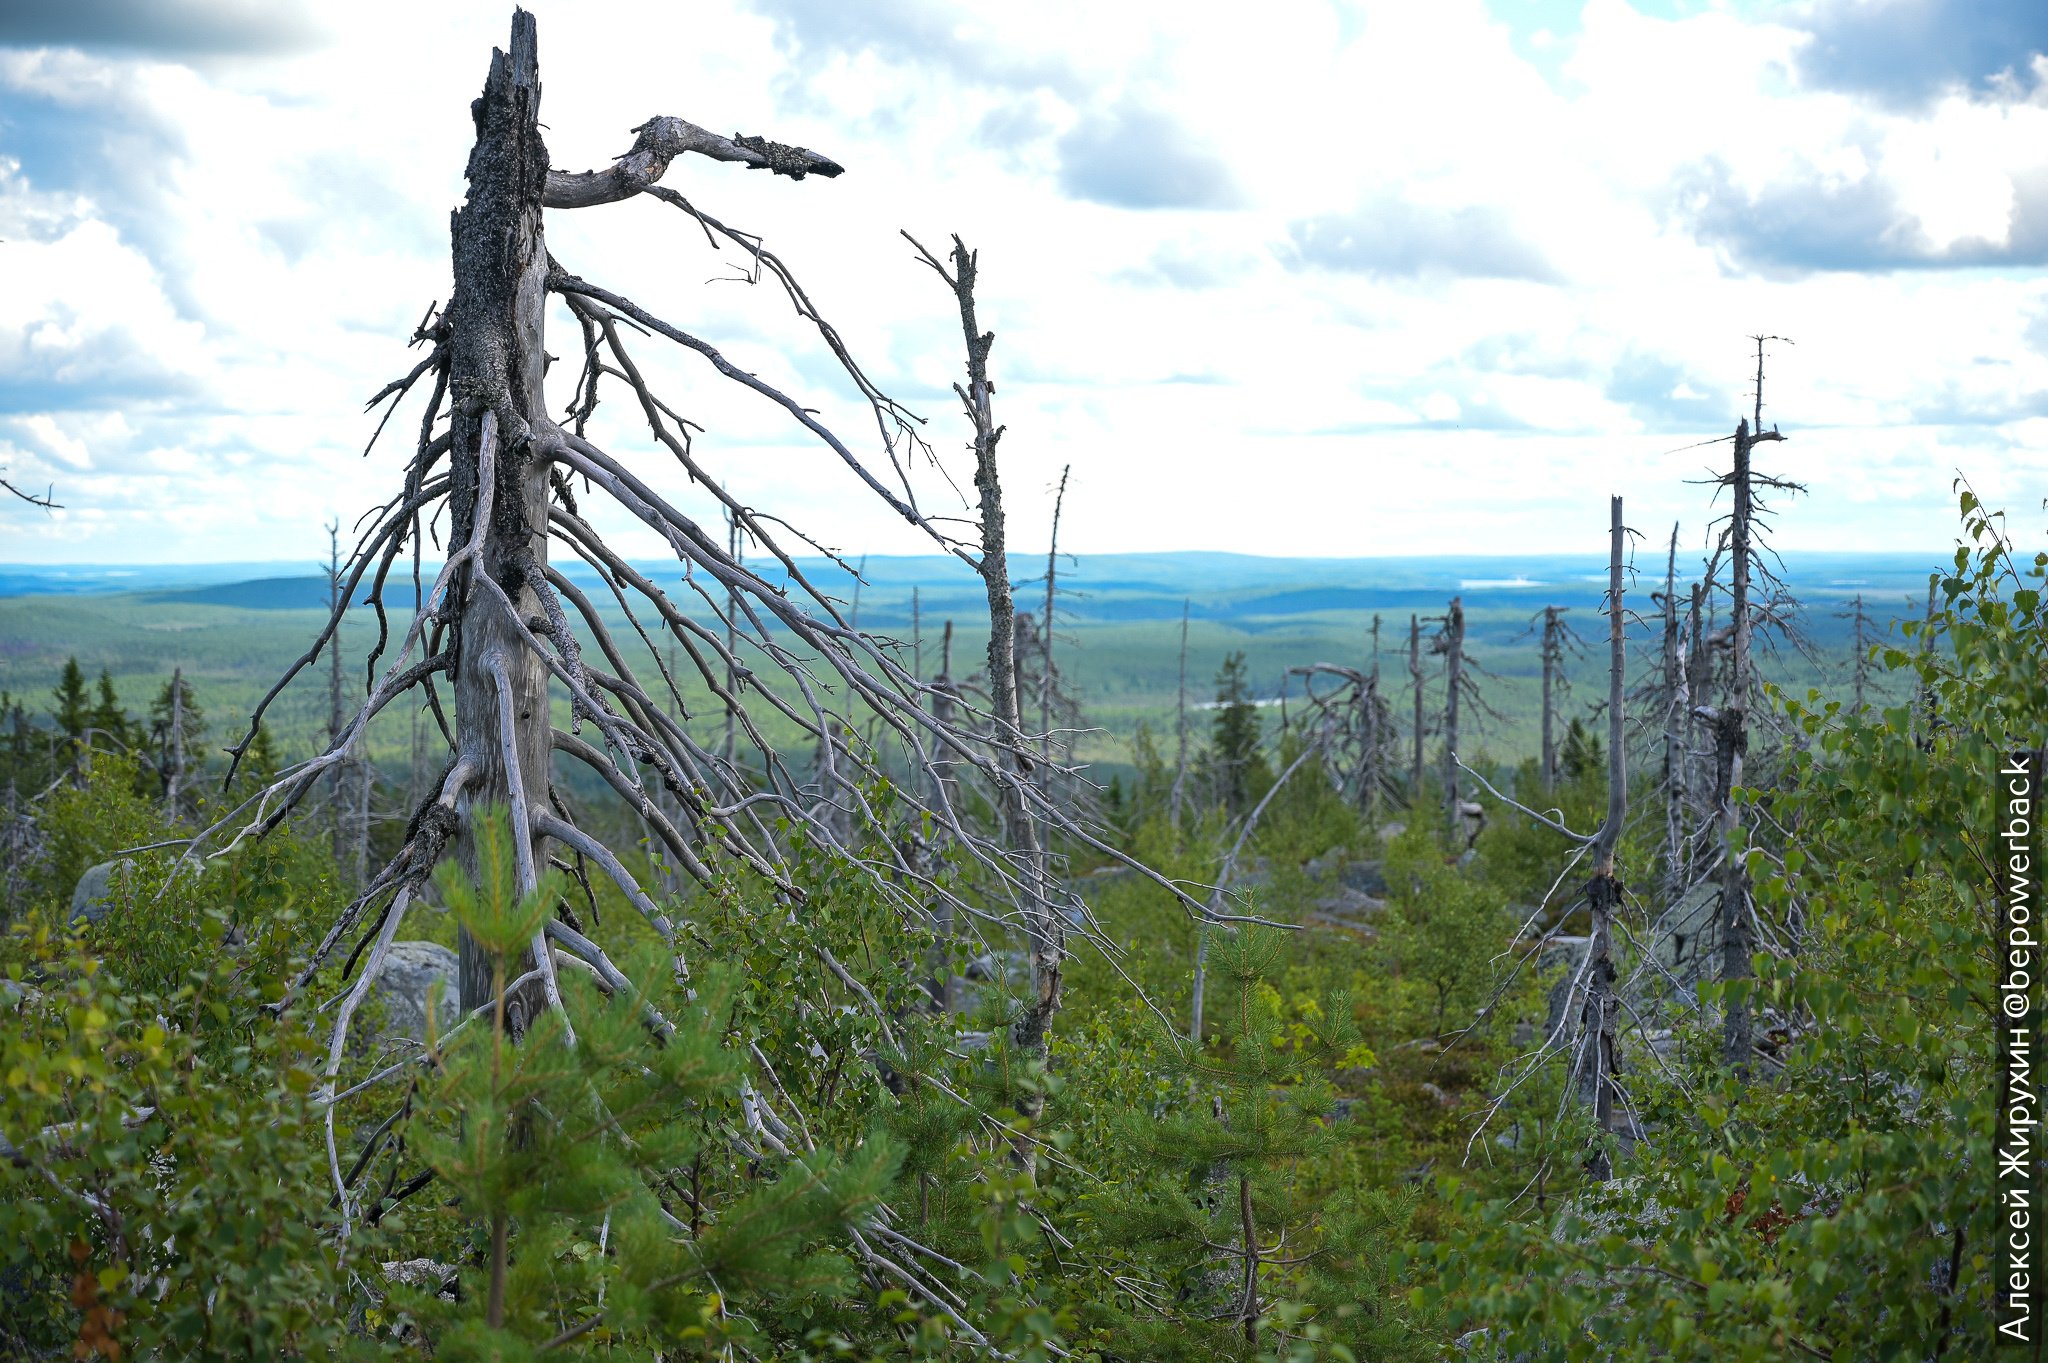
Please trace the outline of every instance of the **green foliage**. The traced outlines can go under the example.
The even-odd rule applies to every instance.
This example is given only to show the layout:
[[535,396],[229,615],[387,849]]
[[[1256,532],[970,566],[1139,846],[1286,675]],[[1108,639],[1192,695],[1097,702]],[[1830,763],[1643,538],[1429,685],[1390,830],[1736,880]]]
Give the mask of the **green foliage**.
[[153,741],[159,744],[168,743],[174,722],[182,729],[188,752],[198,752],[207,731],[204,713],[189,679],[178,675],[165,681],[150,707],[150,731]]
[[[181,972],[155,987],[137,988],[84,944],[40,924],[16,930],[0,948],[7,980],[0,984],[0,1128],[22,1155],[0,1171],[0,1352],[221,1359],[352,1356],[346,1302],[348,1278],[366,1267],[329,1243],[330,1219],[317,1192],[321,1165],[308,1035],[260,1010],[277,991],[260,951],[238,942],[222,910],[186,899],[182,882],[165,896],[200,929],[187,937]],[[95,946],[119,945],[122,923],[103,923]]]
[[1578,783],[1605,778],[1606,760],[1602,738],[1579,717],[1572,717],[1559,750],[1560,775],[1567,782]]
[[[724,1039],[732,993],[715,971],[701,971],[690,994],[668,1001],[677,1018],[668,1022],[645,991],[620,990],[607,997],[577,972],[562,980],[566,1010],[543,1010],[516,1045],[507,1024],[509,977],[565,887],[552,873],[528,894],[519,894],[506,814],[480,810],[473,826],[477,866],[474,883],[449,866],[437,878],[444,899],[491,961],[493,982],[490,1014],[459,1027],[439,1050],[428,1110],[446,1119],[415,1124],[414,1146],[479,1227],[483,1249],[456,1305],[418,1294],[402,1302],[408,1321],[443,1359],[520,1358],[552,1342],[570,1357],[655,1348],[711,1353],[724,1346],[752,1347],[803,1302],[843,1293],[852,1281],[849,1261],[820,1241],[862,1219],[892,1179],[899,1156],[879,1130],[838,1157],[802,1150],[752,1172],[736,1166],[722,1129],[744,1084],[745,1066]],[[657,1190],[680,1175],[688,1179],[684,1222],[665,1208]],[[633,961],[635,979],[663,978],[658,960]]]
[[104,744],[118,750],[125,750],[133,745],[134,727],[121,704],[110,672],[103,668],[98,679],[95,697],[88,722],[94,731],[94,743]]
[[92,720],[92,705],[87,693],[83,672],[75,655],[67,659],[53,695],[55,703],[54,717],[59,732],[74,741],[83,741]]
[[1803,952],[1786,962],[1760,956],[1754,995],[1775,1032],[1776,1064],[1745,1084],[1722,1072],[1712,1035],[1695,1036],[1671,1080],[1657,1071],[1630,1078],[1652,1137],[1605,1187],[1581,1189],[1554,1220],[1464,1194],[1468,1231],[1438,1249],[1471,1286],[1449,1293],[1467,1323],[1488,1325],[1510,1349],[1536,1349],[1539,1357],[1774,1360],[1794,1356],[1850,1360],[1976,1356],[1993,1336],[1991,1305],[2000,1280],[1992,1113],[2000,1089],[1990,1045],[1998,912],[1990,858],[1997,767],[2014,737],[2035,742],[2048,720],[2048,633],[2040,605],[2048,554],[2016,565],[1973,496],[1962,507],[1968,541],[1941,582],[1943,605],[1931,628],[1950,650],[1887,649],[1883,665],[1909,676],[1940,718],[1908,705],[1861,713],[1812,693],[1783,707],[1809,744],[1792,755],[1787,788],[1770,793],[1774,819],[1797,832],[1779,867],[1758,861],[1757,896],[1780,917],[1795,907],[1807,928]]
[[[1311,1169],[1329,1158],[1336,1142],[1328,1122],[1336,1098],[1326,1076],[1356,1045],[1348,1001],[1338,996],[1289,1024],[1269,977],[1279,965],[1285,943],[1269,930],[1217,933],[1210,946],[1210,964],[1228,1000],[1224,1049],[1215,1055],[1175,1053],[1168,1070],[1173,1084],[1147,1106],[1126,1111],[1115,1130],[1123,1168],[1118,1181],[1087,1201],[1087,1214],[1109,1257],[1118,1291],[1089,1308],[1086,1322],[1121,1355],[1157,1359],[1386,1359],[1421,1356],[1404,1314],[1389,1301],[1390,1247],[1413,1211],[1413,1199],[1349,1190],[1333,1198],[1316,1185]],[[1188,1094],[1179,1102],[1168,1096],[1184,1085]]]
[[1492,960],[1503,951],[1512,928],[1498,890],[1448,864],[1426,829],[1408,829],[1387,848],[1384,872],[1394,900],[1385,921],[1385,945],[1403,980],[1417,988],[1420,1019],[1437,1037],[1472,1020],[1493,984]]
[[41,805],[37,818],[45,841],[43,860],[29,875],[33,901],[67,909],[72,889],[87,868],[107,860],[122,849],[149,844],[163,831],[163,818],[153,802],[139,793],[144,783],[138,762],[127,754],[97,753],[78,782],[59,785]]

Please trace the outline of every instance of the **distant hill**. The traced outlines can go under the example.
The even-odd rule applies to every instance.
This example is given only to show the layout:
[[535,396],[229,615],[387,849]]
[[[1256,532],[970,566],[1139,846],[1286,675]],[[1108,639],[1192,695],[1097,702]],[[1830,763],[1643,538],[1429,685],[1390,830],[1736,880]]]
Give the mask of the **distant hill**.
[[143,599],[150,602],[217,605],[269,610],[324,608],[328,603],[328,583],[324,577],[278,577],[223,583],[180,590],[143,593]]
[[[1241,622],[1336,612],[1431,613],[1457,593],[1471,610],[1532,612],[1547,604],[1596,609],[1605,585],[1604,562],[1591,557],[1548,555],[1333,559],[1269,557],[1203,551],[1178,553],[1086,555],[1063,561],[1061,611],[1068,620],[1106,624],[1179,619],[1184,601],[1193,619]],[[164,605],[217,605],[268,610],[315,609],[326,603],[326,579],[298,564],[229,564],[164,566],[0,565],[0,597],[137,593]],[[970,620],[983,608],[980,583],[955,559],[934,555],[848,559],[863,569],[862,583],[825,558],[797,559],[798,569],[811,581],[875,628],[900,629],[911,623],[913,598],[923,621]],[[1888,552],[1786,555],[1784,574],[1812,611],[1861,591],[1872,614],[1889,616],[1924,598],[1927,575],[1946,555]],[[1662,557],[1644,549],[1634,588],[1646,591],[1661,580]],[[681,572],[673,563],[639,564],[657,582],[675,583]],[[1020,604],[1029,609],[1042,577],[1019,575]],[[561,565],[572,579],[593,582],[586,566],[572,559]],[[1030,573],[1043,559],[1023,552],[1011,558],[1021,573]],[[1680,557],[1681,581],[1698,570],[1698,557]],[[780,567],[758,567],[771,582],[788,585]]]
[[[1482,724],[1481,739],[1496,754],[1529,751],[1540,688],[1531,619],[1546,605],[1561,605],[1583,639],[1599,639],[1603,565],[1592,558],[1553,556],[1381,559],[1264,558],[1218,553],[1081,556],[1062,563],[1057,640],[1062,668],[1084,696],[1089,721],[1104,730],[1082,743],[1090,761],[1126,762],[1128,737],[1142,719],[1158,732],[1173,722],[1184,602],[1190,618],[1187,674],[1196,699],[1206,699],[1224,656],[1242,651],[1255,696],[1300,695],[1287,668],[1320,660],[1366,667],[1374,616],[1381,616],[1380,655],[1390,686],[1405,698],[1408,616],[1420,616],[1429,635],[1452,594],[1464,597],[1470,658],[1483,670],[1486,699],[1501,717]],[[131,709],[138,709],[176,667],[192,680],[219,743],[319,629],[328,595],[325,576],[291,563],[46,568],[0,565],[0,689],[43,709],[66,659],[75,655],[91,675],[107,669]],[[799,561],[800,572],[839,599],[840,613],[907,644],[906,659],[928,676],[936,667],[940,630],[955,624],[955,668],[980,666],[988,617],[980,582],[957,560],[933,556],[869,558],[860,584],[826,560]],[[1839,690],[1850,673],[1849,625],[1840,612],[1859,591],[1876,626],[1923,610],[1928,572],[1943,565],[1940,553],[1788,555],[1783,570],[1804,608],[1797,620],[1814,653],[1768,652],[1767,674],[1796,691],[1815,684]],[[270,719],[288,754],[303,755],[327,721],[326,677],[318,667],[285,692]],[[1654,652],[1655,612],[1649,593],[1662,585],[1662,557],[1645,546],[1629,589],[1637,666]],[[351,693],[363,685],[362,663],[378,632],[369,610],[351,610],[341,647]],[[1567,662],[1574,712],[1601,696],[1604,654],[1595,642]],[[703,610],[677,565],[648,563],[642,568],[686,610]],[[371,744],[383,762],[408,754],[408,720],[395,713]],[[393,634],[402,634],[413,602],[409,573],[388,592]],[[1043,580],[1019,577],[1019,606],[1040,609]],[[622,639],[631,637],[607,593],[591,593]],[[589,569],[572,559],[562,570],[589,585]],[[1012,561],[1028,574],[1044,561],[1020,554]]]

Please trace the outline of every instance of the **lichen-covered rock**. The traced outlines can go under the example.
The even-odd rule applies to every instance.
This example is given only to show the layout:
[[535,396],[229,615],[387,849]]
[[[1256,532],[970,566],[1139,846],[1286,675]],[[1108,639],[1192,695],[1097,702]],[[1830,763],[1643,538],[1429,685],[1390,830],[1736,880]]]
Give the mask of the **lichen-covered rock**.
[[437,1035],[454,1027],[458,1013],[458,960],[455,952],[436,943],[413,940],[394,941],[382,964],[369,997],[382,1003],[384,1021],[380,1036],[384,1038],[402,1037],[423,1041],[426,1035],[426,1009],[429,989],[437,980],[442,984],[436,1021]]
[[81,922],[97,924],[113,909],[125,903],[132,892],[134,861],[124,857],[92,866],[82,874],[74,890],[69,913],[69,921],[74,924]]
[[1549,938],[1532,962],[1535,974],[1550,981],[1546,991],[1546,1013],[1541,1041],[1547,1044],[1556,1044],[1551,1040],[1567,1041],[1576,1030],[1577,1010],[1575,1005],[1583,1003],[1583,996],[1575,998],[1573,986],[1590,944],[1589,937],[1557,935]]
[[1659,916],[1652,935],[1660,975],[1674,989],[1688,990],[1702,980],[1718,977],[1721,953],[1720,926],[1721,887],[1715,881],[1702,881],[1686,891]]

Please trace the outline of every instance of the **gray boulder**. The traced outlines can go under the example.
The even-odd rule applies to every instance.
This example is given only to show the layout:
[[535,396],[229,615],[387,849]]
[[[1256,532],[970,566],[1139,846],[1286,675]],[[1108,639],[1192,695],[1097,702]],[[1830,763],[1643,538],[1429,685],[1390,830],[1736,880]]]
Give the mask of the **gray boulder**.
[[1367,919],[1376,916],[1385,909],[1385,900],[1347,888],[1341,888],[1338,893],[1320,898],[1313,902],[1313,911],[1316,916],[1343,926],[1360,926]]
[[426,1011],[429,989],[438,980],[442,985],[436,1017],[436,1034],[444,1034],[456,1024],[459,1010],[458,959],[455,952],[434,942],[402,940],[392,943],[371,989],[370,1000],[382,1002],[384,1021],[379,1038],[406,1038],[423,1042],[426,1035]]
[[1344,888],[1378,899],[1389,898],[1390,890],[1384,874],[1383,865],[1380,861],[1346,862],[1339,870],[1338,879]]
[[1660,976],[1669,987],[1688,990],[1704,979],[1716,978],[1720,963],[1720,886],[1712,881],[1703,881],[1691,887],[1659,916],[1651,936]]
[[73,924],[81,923],[96,924],[115,908],[126,903],[133,892],[134,861],[125,857],[92,866],[82,874],[74,890],[69,911],[69,921]]
[[1575,1005],[1584,1001],[1574,997],[1572,986],[1590,944],[1588,936],[1552,936],[1538,952],[1532,965],[1537,975],[1550,981],[1546,993],[1546,1013],[1541,1040],[1547,1042],[1554,1037],[1567,1041],[1576,1029]]

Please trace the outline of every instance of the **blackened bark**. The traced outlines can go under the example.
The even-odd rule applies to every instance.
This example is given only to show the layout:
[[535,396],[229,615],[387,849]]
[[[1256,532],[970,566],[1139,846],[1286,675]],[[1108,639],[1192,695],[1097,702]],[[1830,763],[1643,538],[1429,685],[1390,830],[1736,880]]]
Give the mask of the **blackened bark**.
[[1444,714],[1444,797],[1447,816],[1446,835],[1455,841],[1461,837],[1461,805],[1457,776],[1458,770],[1456,756],[1459,739],[1460,713],[1463,685],[1463,650],[1464,620],[1461,598],[1453,597],[1449,604],[1442,644],[1446,657],[1446,694]]
[[1419,618],[1411,613],[1409,652],[1409,668],[1412,685],[1412,753],[1410,787],[1410,801],[1411,819],[1420,813],[1424,778],[1425,713],[1420,641]]
[[[543,390],[546,253],[541,206],[550,166],[537,121],[540,96],[534,18],[522,10],[514,15],[510,54],[494,50],[486,86],[471,108],[477,136],[467,167],[468,199],[452,218],[454,290],[447,312],[450,357],[452,538],[468,540],[487,502],[490,516],[481,529],[481,552],[451,607],[459,756],[474,771],[459,812],[481,803],[512,806],[519,825],[525,799],[546,790],[552,744],[546,665],[478,575],[495,581],[522,621],[541,614],[536,590],[547,556],[548,467],[535,438],[548,427]],[[461,1008],[467,1012],[491,1000],[491,968],[481,948],[465,932],[459,939]],[[480,484],[485,414],[495,412],[497,444],[488,499]],[[530,827],[514,826],[525,868],[546,864]],[[457,849],[467,869],[475,870],[475,849],[466,830]],[[501,706],[496,670],[508,678],[509,714]],[[524,975],[532,961],[508,962],[508,978]],[[521,1001],[525,1020],[536,1010]]]
[[1558,679],[1557,674],[1562,661],[1561,613],[1558,607],[1548,605],[1545,609],[1541,648],[1541,787],[1547,793],[1555,789],[1558,771],[1557,752],[1555,741],[1555,705]]
[[1587,1163],[1589,1176],[1603,1181],[1613,1173],[1606,1140],[1615,1131],[1616,1043],[1619,1001],[1613,988],[1618,974],[1612,960],[1612,926],[1625,890],[1616,873],[1616,852],[1627,813],[1625,722],[1626,653],[1623,590],[1625,535],[1622,498],[1611,497],[1609,587],[1608,803],[1605,817],[1591,846],[1594,874],[1585,891],[1590,911],[1589,976],[1576,1075],[1581,1103],[1591,1112],[1599,1141]]
[[[1717,811],[1722,850],[1721,885],[1722,983],[1740,993],[1752,977],[1753,942],[1744,825],[1732,792],[1743,783],[1748,744],[1747,707],[1751,686],[1751,615],[1749,602],[1754,501],[1751,473],[1752,433],[1747,419],[1739,420],[1734,439],[1730,541],[1731,601],[1731,655],[1729,691],[1716,723]],[[1740,1074],[1748,1070],[1752,1040],[1751,1009],[1746,995],[1726,999],[1723,1014],[1723,1051],[1725,1061]]]

